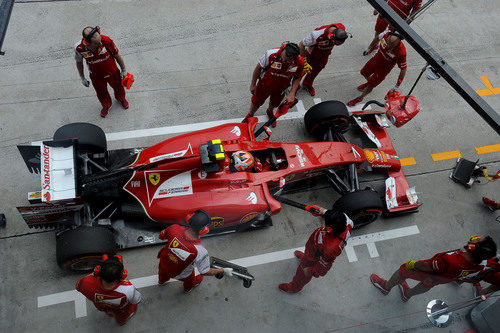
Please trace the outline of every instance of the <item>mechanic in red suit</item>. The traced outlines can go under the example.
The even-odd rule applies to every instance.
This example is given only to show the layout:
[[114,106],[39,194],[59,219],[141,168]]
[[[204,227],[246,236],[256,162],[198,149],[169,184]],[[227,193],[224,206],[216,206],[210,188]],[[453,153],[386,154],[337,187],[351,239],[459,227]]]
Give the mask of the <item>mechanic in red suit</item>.
[[[478,235],[474,235],[469,240],[464,250],[458,250],[450,252],[438,253],[429,259],[423,260],[411,260],[401,265],[388,281],[381,278],[375,274],[370,275],[370,279],[374,286],[380,290],[386,296],[394,286],[398,286],[400,290],[402,299],[405,303],[412,297],[426,292],[436,285],[452,282],[467,282],[467,276],[481,271],[485,268],[487,260],[495,256],[497,248],[495,243],[492,238],[488,236],[484,238]],[[415,287],[410,288],[405,280],[409,278],[420,282]]]
[[102,264],[95,267],[94,273],[78,280],[76,284],[76,290],[83,294],[86,298],[93,302],[96,308],[115,318],[116,322],[123,326],[136,312],[138,304],[141,300],[141,295],[129,281],[125,280],[127,273],[123,266],[122,259],[119,255],[110,257],[104,255]]
[[305,61],[305,66],[311,66],[310,72],[306,74],[302,83],[302,87],[312,96],[315,96],[315,90],[313,86],[314,80],[327,63],[330,55],[334,46],[343,44],[348,36],[345,30],[345,26],[341,22],[328,25],[322,26],[314,30],[299,43],[300,53]]
[[[211,221],[209,214],[203,210],[196,210],[193,214],[189,214],[186,219],[188,226],[184,227],[176,224],[169,226],[160,233],[159,238],[166,241],[166,245],[158,253],[159,263],[158,272],[158,283],[162,285],[172,278],[182,281],[186,293],[198,286],[203,281],[203,275],[213,276],[219,274],[232,275],[232,268],[215,269],[210,267],[210,259],[206,248],[201,244],[200,235],[206,235],[209,231],[209,225]],[[195,266],[201,275],[195,275]]]
[[286,292],[293,293],[301,291],[304,286],[314,277],[318,278],[327,274],[336,258],[340,255],[348,240],[351,234],[353,223],[344,213],[336,210],[327,210],[322,207],[316,206],[308,206],[305,208],[315,216],[323,216],[325,221],[325,226],[317,228],[310,236],[305,247],[305,252],[295,251],[294,254],[300,261],[295,275],[290,283],[283,283],[279,285],[279,289]]
[[[83,57],[86,60],[89,71],[89,75],[98,98],[102,106],[101,117],[107,117],[109,108],[112,106],[112,101],[107,88],[107,83],[113,88],[115,97],[121,104],[124,109],[129,109],[129,104],[125,97],[125,91],[121,82],[127,73],[124,62],[114,42],[108,36],[100,35],[100,29],[97,25],[95,28],[87,27],[83,29],[82,34],[83,38],[75,44],[75,54],[76,66],[82,82],[85,87],[89,87],[90,83],[85,77],[83,67]],[[115,61],[117,62],[121,69],[121,73],[117,67]]]
[[[250,87],[250,91],[252,95],[251,102],[251,106],[249,112],[243,120],[243,122],[247,122],[248,118],[253,116],[259,107],[265,102],[268,97],[270,98],[268,109],[265,111],[270,119],[273,115],[273,109],[285,101],[290,104],[294,102],[296,93],[300,85],[300,81],[302,77],[304,68],[304,60],[300,55],[300,50],[297,44],[288,42],[283,44],[280,48],[269,49],[260,59],[253,72]],[[290,81],[291,85],[290,92],[285,96],[286,89],[290,87]],[[270,126],[275,127],[276,121]]]
[[396,64],[401,69],[395,87],[390,91],[398,91],[401,84],[405,78],[407,66],[406,59],[406,49],[402,41],[403,37],[399,34],[395,32],[388,32],[379,36],[381,40],[377,53],[364,65],[360,72],[365,78],[368,81],[356,88],[363,94],[348,102],[348,106],[353,106],[362,101],[364,97],[368,94],[377,86],[382,82]]
[[[399,16],[405,20],[412,14],[421,8],[422,4],[422,0],[389,0],[388,4]],[[367,55],[374,51],[376,47],[379,42],[378,36],[387,29],[389,25],[388,21],[382,18],[375,9],[372,15],[378,15],[375,27],[375,35],[367,50],[363,52],[363,55]],[[393,30],[392,25],[388,30]],[[411,20],[406,23],[410,24]]]
[[[474,296],[485,295],[500,290],[500,259],[497,255],[497,257],[491,258],[487,260],[486,267],[482,271],[475,274],[471,274],[466,277],[463,281],[473,283]],[[488,287],[484,288],[481,286],[480,281],[486,282],[490,284]]]

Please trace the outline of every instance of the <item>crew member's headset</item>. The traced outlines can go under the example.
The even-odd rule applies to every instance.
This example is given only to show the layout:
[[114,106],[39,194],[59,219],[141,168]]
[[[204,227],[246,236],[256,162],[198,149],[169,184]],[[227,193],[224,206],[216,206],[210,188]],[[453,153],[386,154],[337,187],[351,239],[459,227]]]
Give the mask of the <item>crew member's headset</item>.
[[[291,49],[291,50],[297,54],[297,55],[295,58],[299,55],[300,55],[300,50],[299,46],[295,43],[289,41],[285,41],[281,46],[278,52],[279,53],[278,56],[287,48]],[[277,56],[276,58],[278,58]]]
[[404,36],[396,32],[390,31],[388,34],[390,37],[391,35],[396,37],[400,39],[400,41],[404,40]]
[[95,277],[100,276],[100,273],[102,269],[102,266],[107,265],[114,265],[119,266],[122,272],[121,279],[125,279],[128,274],[128,270],[124,269],[122,257],[118,255],[114,255],[110,258],[106,253],[102,257],[102,264],[100,265],[95,266],[93,274]]
[[465,248],[467,251],[472,252],[477,249],[477,244],[472,242],[478,239],[482,238],[482,236],[478,235],[472,235],[469,239]]
[[89,45],[93,36],[95,33],[99,33],[100,35],[100,28],[99,26],[95,26],[86,36],[85,32],[85,28],[86,29],[90,27],[86,27],[82,30],[82,34],[83,38],[82,40],[84,45]]
[[[472,253],[476,253],[477,251],[477,255],[482,256],[481,260],[484,260],[486,254],[490,255],[494,258],[496,250],[486,245],[482,242],[472,243],[474,241],[483,237],[479,235],[474,235],[472,236],[471,236],[468,242],[464,247],[466,251]],[[490,238],[489,236],[486,236],[485,239]]]
[[[211,219],[209,215],[206,211],[199,209],[192,213],[188,213],[188,214],[185,221],[187,224],[187,225],[191,225],[190,222],[191,218],[197,213],[201,213],[205,215],[208,219],[210,222],[211,220]],[[210,223],[205,226],[205,227],[198,231],[198,234],[201,235],[206,235],[210,230],[209,225]]]
[[[336,27],[338,26],[333,25],[335,28],[333,32],[327,35],[328,39],[330,39],[344,43],[347,38],[352,38],[352,34],[348,32],[343,29],[339,28]],[[340,30],[344,30],[346,33],[345,39],[339,36],[338,35],[340,31]]]

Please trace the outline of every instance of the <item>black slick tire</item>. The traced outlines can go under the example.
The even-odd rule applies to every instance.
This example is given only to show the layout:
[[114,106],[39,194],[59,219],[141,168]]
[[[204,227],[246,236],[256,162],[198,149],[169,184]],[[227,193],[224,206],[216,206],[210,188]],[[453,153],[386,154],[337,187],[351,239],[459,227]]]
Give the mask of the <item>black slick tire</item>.
[[58,264],[62,269],[83,272],[91,271],[95,265],[100,262],[103,254],[116,254],[117,246],[115,242],[115,237],[113,231],[106,227],[100,226],[90,227],[86,226],[73,229],[66,230],[56,235],[56,256]]
[[354,228],[358,228],[373,222],[382,214],[384,207],[383,203],[377,192],[369,189],[352,192],[346,194],[337,200],[333,205],[333,209],[339,209],[349,216],[354,221]]
[[343,102],[337,101],[326,101],[315,105],[306,112],[304,119],[305,126],[308,133],[316,137],[322,137],[328,128],[331,127],[334,131],[342,133],[346,132],[349,128],[350,117],[346,106]]
[[54,134],[53,138],[54,140],[69,139],[74,138],[78,139],[78,146],[80,151],[95,154],[105,153],[107,150],[107,140],[104,131],[99,127],[93,124],[87,123],[70,123],[59,128]]

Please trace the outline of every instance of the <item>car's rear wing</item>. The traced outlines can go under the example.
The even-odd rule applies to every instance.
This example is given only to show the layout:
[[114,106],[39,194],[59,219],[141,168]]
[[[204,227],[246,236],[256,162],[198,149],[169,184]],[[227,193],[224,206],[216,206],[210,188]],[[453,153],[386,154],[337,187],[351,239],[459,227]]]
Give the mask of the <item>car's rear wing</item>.
[[77,140],[72,139],[45,141],[39,146],[17,146],[30,172],[40,173],[41,177],[41,198],[42,202],[56,201],[59,200],[72,199],[77,196],[76,156],[77,146]]

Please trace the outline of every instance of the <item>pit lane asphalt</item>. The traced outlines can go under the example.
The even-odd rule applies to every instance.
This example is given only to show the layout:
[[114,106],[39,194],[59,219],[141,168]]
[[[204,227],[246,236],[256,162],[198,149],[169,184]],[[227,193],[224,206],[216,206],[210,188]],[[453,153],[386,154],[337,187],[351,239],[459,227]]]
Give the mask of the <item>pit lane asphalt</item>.
[[[343,22],[354,37],[335,49],[329,63],[316,80],[317,98],[347,101],[357,95],[356,86],[362,82],[359,70],[368,59],[360,55],[372,37],[375,20],[370,6],[363,1],[317,1],[313,3],[293,1],[206,1],[160,2],[147,0],[142,2],[114,1],[91,1],[44,3],[16,3],[4,43],[6,55],[0,58],[0,186],[2,190],[0,209],[7,217],[7,228],[0,231],[0,331],[93,331],[100,330],[197,332],[209,327],[208,331],[271,332],[317,332],[335,330],[357,332],[440,331],[429,326],[423,310],[429,300],[439,298],[453,304],[471,296],[470,286],[440,286],[403,304],[396,289],[386,298],[370,285],[368,277],[373,271],[387,278],[400,263],[409,259],[427,258],[437,252],[457,248],[473,233],[490,234],[500,243],[500,223],[494,221],[499,213],[491,213],[479,204],[483,195],[500,197],[497,184],[479,185],[467,190],[447,179],[455,160],[433,162],[431,153],[460,150],[464,157],[472,160],[478,158],[493,172],[500,167],[499,152],[478,156],[473,147],[498,144],[498,136],[451,88],[444,80],[430,81],[424,78],[413,93],[420,99],[423,109],[418,116],[402,128],[391,128],[389,132],[400,157],[414,156],[418,164],[404,168],[411,186],[415,186],[423,205],[418,213],[379,221],[354,232],[356,236],[416,225],[420,234],[376,243],[379,257],[371,258],[366,247],[355,248],[359,261],[349,262],[343,253],[326,277],[313,280],[298,296],[278,292],[277,284],[291,279],[297,264],[293,259],[250,267],[257,279],[250,289],[244,289],[239,280],[206,278],[202,286],[188,295],[182,294],[179,284],[141,288],[144,300],[135,317],[122,328],[88,305],[86,317],[76,319],[73,305],[68,302],[38,309],[37,297],[72,289],[78,276],[61,272],[55,262],[55,244],[53,233],[30,233],[14,207],[27,204],[26,193],[38,188],[39,178],[27,172],[15,145],[50,137],[58,127],[70,122],[84,121],[99,124],[107,133],[244,117],[249,107],[249,79],[258,58],[268,49],[286,40],[299,41],[315,27],[333,22]],[[440,0],[411,25],[474,89],[485,89],[480,76],[486,75],[494,87],[500,86],[498,67],[500,47],[496,29],[500,24],[498,2],[479,1],[474,4]],[[82,26],[100,24],[103,32],[115,40],[129,70],[137,79],[127,96],[132,107],[125,112],[116,104],[106,119],[99,118],[99,105],[92,89],[81,87],[72,56],[72,46],[78,39]],[[303,246],[308,235],[319,224],[318,220],[292,207],[284,207],[269,229],[205,239],[210,254],[227,259],[235,259]],[[156,247],[122,251],[131,279],[156,274]],[[272,135],[274,141],[307,141],[301,119],[282,121]],[[407,92],[425,63],[419,55],[407,45],[409,68],[403,87]],[[299,201],[330,205],[338,196],[332,190],[290,196]],[[152,145],[167,136],[130,139],[112,142],[110,148]],[[397,79],[396,70],[369,96],[380,100]],[[463,310],[456,313],[450,330],[459,333],[469,328]],[[483,97],[497,111],[500,105],[499,94]],[[302,90],[298,95],[307,109],[315,103]],[[375,177],[375,186],[383,185],[380,177]]]

